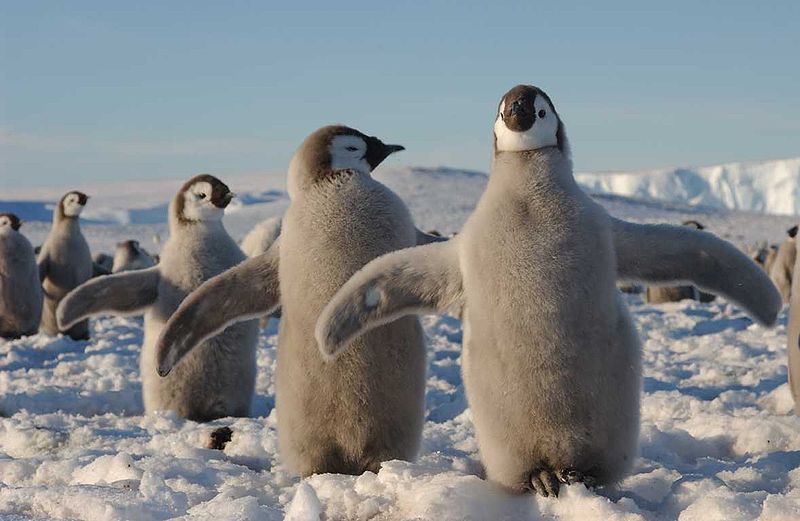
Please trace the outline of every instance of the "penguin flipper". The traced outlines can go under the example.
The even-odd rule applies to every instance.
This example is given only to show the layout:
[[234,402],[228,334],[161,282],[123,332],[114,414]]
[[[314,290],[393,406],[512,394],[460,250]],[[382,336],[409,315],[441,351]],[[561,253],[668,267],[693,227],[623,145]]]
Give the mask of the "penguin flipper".
[[206,281],[188,296],[171,316],[161,333],[156,346],[158,373],[165,377],[180,360],[196,347],[234,323],[265,316],[280,304],[280,295],[278,271],[279,261],[279,245],[277,240],[266,253],[246,260],[234,267]]
[[62,299],[58,306],[56,313],[59,329],[66,330],[76,323],[90,316],[105,312],[124,315],[133,314],[154,303],[157,297],[160,274],[158,268],[154,268],[128,272],[91,279],[73,290]]
[[710,233],[681,226],[642,224],[636,224],[612,218],[613,237],[617,263],[617,274],[619,279],[661,284],[682,283],[694,284],[704,290],[724,296],[742,307],[762,325],[773,325],[782,306],[781,295],[765,272],[748,257],[734,246]]
[[357,272],[342,286],[323,310],[316,324],[315,333],[319,348],[324,357],[332,358],[346,348],[352,339],[368,330],[390,322],[404,315],[428,312],[446,312],[459,311],[463,300],[462,277],[459,265],[457,243],[455,239],[446,242],[414,247],[386,254],[372,261]]
[[419,246],[433,243],[444,242],[448,240],[448,238],[427,233],[420,230],[416,228],[416,237],[417,235],[416,244]]

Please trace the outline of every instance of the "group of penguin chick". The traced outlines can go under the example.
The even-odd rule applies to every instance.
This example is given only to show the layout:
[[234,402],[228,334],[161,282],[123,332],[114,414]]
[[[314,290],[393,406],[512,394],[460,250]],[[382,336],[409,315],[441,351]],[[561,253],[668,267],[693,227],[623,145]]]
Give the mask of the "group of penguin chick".
[[52,233],[41,253],[47,319],[68,332],[98,313],[145,314],[141,370],[145,412],[168,409],[196,421],[249,414],[256,373],[257,319],[281,306],[277,354],[276,399],[280,456],[296,474],[377,472],[383,460],[413,460],[419,450],[425,410],[426,340],[416,314],[451,313],[463,321],[463,378],[486,478],[512,491],[557,496],[561,484],[612,485],[627,474],[637,454],[641,369],[639,340],[616,283],[622,281],[657,284],[692,284],[735,301],[762,324],[773,325],[781,306],[780,294],[763,270],[731,244],[709,233],[687,227],[633,224],[613,218],[579,188],[574,178],[565,127],[548,95],[534,86],[519,85],[502,96],[494,123],[494,154],[487,188],[459,235],[447,239],[419,231],[400,198],[369,175],[388,155],[404,149],[345,126],[326,126],[312,133],[299,147],[288,168],[289,208],[280,223],[272,223],[269,249],[248,259],[222,226],[223,211],[233,195],[225,184],[209,174],[192,178],[181,187],[169,207],[170,236],[153,267],[90,279],[90,269],[66,275],[64,268],[89,252],[76,237],[81,194],[70,194],[60,203]]

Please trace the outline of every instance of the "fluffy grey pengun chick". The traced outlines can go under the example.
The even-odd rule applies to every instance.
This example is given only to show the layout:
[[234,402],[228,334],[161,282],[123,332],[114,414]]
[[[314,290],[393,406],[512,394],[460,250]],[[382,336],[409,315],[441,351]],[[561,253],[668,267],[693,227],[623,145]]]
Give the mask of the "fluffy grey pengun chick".
[[224,210],[233,196],[226,185],[212,175],[199,175],[186,182],[173,199],[169,211],[170,238],[164,245],[158,265],[150,268],[123,272],[93,279],[67,295],[58,308],[58,320],[61,327],[66,327],[86,317],[103,313],[126,315],[144,314],[144,338],[140,362],[145,412],[170,409],[185,418],[196,421],[207,421],[226,416],[250,416],[255,383],[256,369],[255,352],[258,330],[256,321],[248,321],[233,325],[208,339],[188,356],[182,365],[166,378],[160,377],[157,371],[156,342],[162,329],[184,298],[205,281],[242,262],[245,256],[224,228],[222,221]]
[[63,297],[72,290],[90,279],[94,274],[94,266],[88,244],[81,231],[79,217],[89,199],[87,195],[78,191],[70,191],[63,196],[54,211],[52,228],[42,247],[38,257],[39,275],[42,284],[44,299],[40,330],[50,335],[65,334],[76,340],[85,340],[89,338],[89,319],[76,322],[67,329],[59,328],[56,318],[56,309]]
[[22,223],[14,213],[0,213],[0,337],[12,339],[35,334],[38,330],[42,313],[43,297],[36,258],[33,247],[26,237],[19,231]]
[[494,156],[488,187],[459,235],[451,241],[393,252],[369,263],[345,284],[321,313],[315,335],[325,358],[347,356],[347,347],[367,331],[413,313],[463,310],[464,340],[462,371],[480,452],[489,479],[513,491],[533,490],[544,496],[557,495],[562,483],[612,484],[626,476],[637,454],[641,373],[639,341],[626,308],[615,286],[617,279],[646,282],[687,283],[724,295],[742,306],[761,323],[773,324],[780,308],[780,296],[764,272],[734,246],[710,234],[685,227],[631,224],[611,217],[579,188],[574,178],[564,125],[548,95],[536,87],[519,85],[502,97],[494,125]]
[[283,219],[280,237],[268,251],[205,283],[183,303],[167,324],[158,345],[159,369],[162,375],[181,368],[182,360],[203,339],[243,317],[260,316],[281,305],[277,359],[276,400],[280,456],[289,468],[303,476],[326,472],[359,474],[367,470],[377,471],[382,461],[393,459],[412,460],[418,452],[423,424],[426,358],[423,334],[417,317],[407,317],[362,336],[336,363],[325,363],[319,355],[313,330],[322,307],[346,280],[367,262],[388,252],[440,239],[424,234],[415,227],[406,206],[392,191],[372,178],[371,173],[388,155],[404,149],[345,126],[326,126],[309,135],[292,158],[288,174],[290,205]]

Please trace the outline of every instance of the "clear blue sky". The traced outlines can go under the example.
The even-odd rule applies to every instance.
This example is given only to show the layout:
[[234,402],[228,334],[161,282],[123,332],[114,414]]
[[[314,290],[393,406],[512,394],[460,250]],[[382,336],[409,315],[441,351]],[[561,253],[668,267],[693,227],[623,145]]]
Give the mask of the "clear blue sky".
[[204,171],[221,174],[284,170],[296,146],[313,128],[339,121],[408,148],[391,163],[489,169],[492,118],[500,95],[517,83],[537,84],[551,95],[566,123],[578,170],[628,169],[800,156],[800,2],[639,2],[410,2],[178,2],[47,2],[31,0],[0,3],[0,192],[13,182],[27,185],[121,179],[181,177]]

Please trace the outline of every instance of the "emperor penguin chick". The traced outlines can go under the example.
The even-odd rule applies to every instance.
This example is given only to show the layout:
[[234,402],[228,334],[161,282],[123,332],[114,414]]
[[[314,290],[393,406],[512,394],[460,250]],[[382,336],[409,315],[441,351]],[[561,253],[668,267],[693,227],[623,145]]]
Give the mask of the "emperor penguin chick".
[[[791,277],[800,259],[796,252],[797,244],[792,234],[796,235],[797,225],[788,231],[789,236],[780,247],[775,262],[771,268],[776,271],[780,270],[787,274],[791,281],[788,297],[790,302],[788,313],[789,317],[787,339],[788,367],[788,378],[790,389],[794,402],[794,410],[796,415],[800,415],[800,278]],[[793,259],[793,264],[790,269],[778,266],[778,262],[785,263],[789,259]],[[791,252],[787,250],[789,243],[795,251]],[[786,278],[780,278],[781,282],[785,284]]]
[[312,332],[322,307],[345,281],[367,262],[388,252],[437,239],[417,230],[405,205],[392,191],[371,177],[371,173],[388,155],[404,149],[344,126],[326,126],[314,132],[300,145],[289,166],[288,181],[290,204],[283,221],[280,237],[267,252],[206,283],[184,302],[166,326],[158,347],[161,374],[181,368],[179,360],[201,340],[232,321],[267,313],[279,303],[283,307],[278,339],[276,397],[280,456],[290,469],[303,476],[319,473],[359,474],[367,470],[377,471],[382,460],[415,458],[423,426],[426,359],[423,334],[417,317],[406,317],[376,329],[356,341],[352,349],[334,363],[327,363],[321,358]]
[[253,227],[242,240],[241,247],[246,256],[251,258],[264,253],[269,249],[279,236],[281,231],[281,217],[272,217],[260,222]]
[[127,240],[117,244],[113,259],[111,272],[116,273],[133,270],[144,269],[154,266],[156,263],[153,257],[139,245],[139,242],[135,240]]
[[739,302],[761,322],[774,323],[780,306],[780,297],[764,272],[733,246],[708,233],[683,227],[632,224],[613,218],[581,190],[574,179],[565,129],[549,97],[537,87],[520,85],[510,90],[501,100],[494,125],[494,157],[487,188],[460,234],[449,242],[406,249],[385,255],[369,263],[344,284],[321,314],[315,333],[324,357],[349,355],[346,347],[363,332],[409,313],[463,311],[464,335],[463,376],[480,452],[488,478],[514,491],[533,490],[543,495],[557,495],[561,483],[612,484],[626,475],[637,454],[641,374],[640,347],[629,314],[615,285],[617,280],[693,283]]
[[44,303],[40,329],[47,334],[53,335],[63,333],[76,340],[85,340],[89,338],[88,319],[74,323],[67,329],[59,328],[56,318],[56,309],[60,301],[66,294],[92,277],[94,273],[94,266],[89,247],[80,229],[79,217],[88,200],[88,195],[77,191],[71,191],[64,195],[54,211],[52,228],[38,256],[39,272],[44,294]]
[[102,313],[129,315],[144,313],[144,337],[140,362],[145,412],[171,410],[190,420],[207,421],[226,416],[250,416],[256,371],[255,349],[257,338],[257,322],[250,320],[222,329],[188,355],[184,363],[165,379],[158,376],[155,345],[164,325],[186,296],[208,279],[240,263],[246,258],[222,225],[223,210],[230,202],[232,194],[226,185],[212,175],[199,175],[186,182],[173,199],[169,211],[170,238],[163,246],[159,264],[151,268],[123,272],[91,280],[67,295],[58,309],[58,321],[64,328],[85,317]]
[[38,331],[41,316],[43,297],[34,250],[30,242],[19,231],[21,223],[17,216],[11,213],[0,213],[0,337],[12,339],[34,334]]
[[778,249],[769,269],[770,276],[773,281],[780,291],[784,303],[789,303],[791,296],[792,285],[796,254],[796,238],[798,230],[798,226],[796,225],[787,230],[787,236]]

